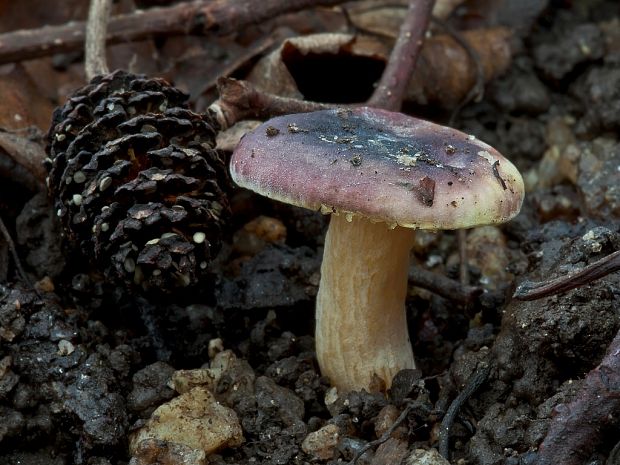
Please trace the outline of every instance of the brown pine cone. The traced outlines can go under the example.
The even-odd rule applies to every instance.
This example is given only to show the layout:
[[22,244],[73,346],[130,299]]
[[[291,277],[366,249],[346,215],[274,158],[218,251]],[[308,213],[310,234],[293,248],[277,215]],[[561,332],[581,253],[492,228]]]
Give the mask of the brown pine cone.
[[54,199],[58,215],[70,240],[77,242],[83,253],[95,259],[108,277],[125,283],[166,292],[200,283],[208,285],[209,265],[219,250],[222,231],[229,216],[227,194],[229,180],[223,159],[214,148],[217,123],[208,115],[195,114],[187,109],[187,96],[162,79],[152,79],[120,71],[92,79],[90,84],[74,93],[64,106],[55,110],[48,138],[48,151],[50,159],[49,190]]

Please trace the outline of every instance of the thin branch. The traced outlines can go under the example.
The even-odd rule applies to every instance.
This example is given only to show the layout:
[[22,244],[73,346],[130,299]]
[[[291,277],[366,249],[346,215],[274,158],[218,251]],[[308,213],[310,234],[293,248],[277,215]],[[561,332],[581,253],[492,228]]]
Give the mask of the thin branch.
[[451,428],[460,409],[467,401],[487,380],[491,369],[491,364],[485,361],[480,363],[476,370],[469,379],[465,387],[458,395],[451,404],[442,420],[439,432],[439,442],[438,449],[440,454],[449,461],[449,437]]
[[413,285],[423,288],[449,300],[463,304],[468,304],[473,302],[484,290],[479,287],[464,285],[458,281],[449,278],[441,274],[429,271],[419,266],[410,267],[409,280]]
[[20,259],[17,253],[17,250],[10,234],[3,221],[0,217],[0,232],[7,243],[9,250],[11,254],[17,271],[19,276],[30,288],[34,289],[34,287],[28,276],[25,272]]
[[[30,139],[36,139],[40,140],[43,137],[37,133],[38,129],[33,128],[29,128],[25,131],[8,131],[0,128],[0,148],[14,161],[26,169],[40,182],[42,187],[48,172],[43,165],[45,158],[45,153],[42,142],[37,142]],[[21,136],[19,132],[25,133]]]
[[401,413],[391,426],[383,433],[381,437],[376,440],[372,441],[368,443],[358,451],[354,457],[347,465],[356,465],[357,461],[363,456],[363,454],[375,447],[380,445],[388,441],[393,433],[396,429],[407,417],[410,412],[413,409],[414,405],[411,401]]
[[[335,6],[348,0],[260,0],[236,0],[220,1],[201,0],[190,2],[184,2],[168,7],[139,10],[129,14],[119,15],[111,18],[108,25],[107,44],[142,40],[156,35],[217,34],[225,34],[242,30],[249,25],[258,24],[283,14],[320,6]],[[39,29],[23,30],[0,34],[0,64],[31,59],[61,53],[80,51],[84,46],[86,26],[84,22],[72,22],[59,26],[47,26]]]
[[87,78],[89,81],[97,75],[109,73],[106,58],[106,34],[111,8],[112,0],[91,0],[89,10],[86,28],[85,49],[85,69]]
[[390,56],[387,66],[375,91],[368,102],[370,106],[381,108],[393,111],[399,111],[401,106],[404,95],[412,74],[423,43],[424,38],[430,19],[435,0],[410,0],[408,10],[400,30],[399,36]]
[[529,281],[525,281],[519,285],[512,298],[520,300],[534,300],[564,292],[590,283],[620,269],[620,250],[619,250],[587,266],[581,270],[571,275],[563,276],[556,279],[540,283],[536,283]]
[[[410,0],[410,4],[397,41],[377,89],[366,104],[390,110],[399,110],[401,105],[406,86],[410,79],[420,50],[435,0]],[[342,107],[344,105],[332,105],[281,97],[266,93],[247,82],[223,78],[218,81],[218,89],[221,97],[210,108],[215,114],[222,128],[228,128],[240,120],[249,118],[266,119],[279,115]]]
[[217,84],[220,98],[208,108],[214,113],[221,127],[225,129],[244,119],[268,119],[272,117],[286,114],[307,112],[335,108],[333,105],[282,97],[262,91],[249,82],[237,80],[230,78],[219,78]]

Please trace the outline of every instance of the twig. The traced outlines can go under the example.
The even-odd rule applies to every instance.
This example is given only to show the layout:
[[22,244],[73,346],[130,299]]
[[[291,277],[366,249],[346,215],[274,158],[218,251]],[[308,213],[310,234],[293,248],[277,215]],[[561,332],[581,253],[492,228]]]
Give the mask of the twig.
[[418,266],[410,267],[409,280],[412,284],[430,291],[440,296],[455,302],[466,304],[470,303],[484,291],[479,287],[464,285],[441,274],[432,272]]
[[7,243],[8,247],[13,259],[17,272],[20,277],[30,288],[35,289],[35,288],[29,278],[25,272],[20,259],[17,253],[14,241],[13,240],[1,217],[0,220],[0,232],[4,238]]
[[537,283],[525,281],[519,285],[512,298],[520,300],[534,300],[564,292],[587,284],[597,279],[599,279],[613,272],[620,270],[620,250],[619,250],[587,266],[581,270],[571,275],[563,276],[553,280]]
[[410,401],[405,408],[391,426],[383,433],[381,437],[375,440],[368,443],[358,451],[354,458],[346,465],[356,465],[357,462],[367,451],[384,443],[390,438],[392,434],[396,429],[406,418],[415,405]]
[[91,0],[89,10],[86,28],[85,49],[85,66],[86,76],[89,81],[97,75],[109,73],[106,58],[106,31],[111,9],[112,0]]
[[34,176],[29,170],[12,157],[0,153],[0,178],[10,179],[14,182],[23,186],[28,190],[34,192],[40,191],[44,186],[42,182],[36,178]]
[[291,32],[286,28],[278,28],[266,36],[255,40],[237,56],[230,60],[226,60],[223,64],[205,75],[201,75],[201,84],[193,93],[196,95],[202,95],[207,93],[216,88],[219,78],[224,77],[228,77],[235,73],[239,68],[243,67],[273,47],[284,39],[289,37]]
[[[260,0],[237,0],[219,1],[201,0],[190,2],[182,2],[173,6],[143,10],[110,18],[107,34],[107,44],[142,40],[156,35],[217,34],[226,34],[240,30],[252,24],[259,24],[276,16],[313,7],[339,5],[347,0]],[[23,30],[0,34],[0,64],[31,59],[61,53],[77,51],[83,49],[85,37],[85,22],[72,22],[58,26],[47,26],[39,29]]]
[[399,36],[390,56],[388,63],[375,91],[369,100],[369,105],[376,107],[399,112],[404,95],[414,69],[430,19],[435,0],[410,0],[408,10],[400,30]]
[[334,108],[334,105],[325,104],[282,97],[264,92],[257,88],[251,83],[230,78],[219,78],[217,84],[220,98],[208,108],[214,112],[221,127],[225,129],[243,119],[253,118],[258,119],[266,119],[276,116],[285,114],[309,112],[319,110]]
[[17,163],[27,169],[41,184],[41,188],[43,188],[47,172],[43,165],[46,155],[42,144],[31,140],[35,138],[39,139],[41,136],[35,132],[39,130],[34,128],[25,132],[29,133],[26,137],[18,134],[19,131],[10,131],[0,128],[0,148]]
[[585,462],[608,429],[616,425],[620,414],[620,331],[611,343],[605,356],[599,365],[587,374],[574,400],[569,403],[556,406],[555,410],[557,414],[552,418],[548,432],[540,447],[536,463],[538,465],[579,465]]
[[[367,103],[372,106],[392,110],[399,110],[401,105],[406,86],[410,79],[418,54],[423,42],[422,40],[429,22],[434,0],[410,0],[410,5],[395,46],[390,56],[388,63],[377,88]],[[228,128],[240,120],[248,118],[267,119],[271,117],[286,114],[312,111],[335,108],[331,105],[281,97],[263,92],[248,82],[225,78],[218,80],[219,100],[209,107],[215,114],[222,128]]]
[[438,449],[440,454],[449,461],[449,437],[451,428],[460,409],[467,401],[486,381],[490,373],[491,367],[490,363],[485,361],[480,363],[473,375],[469,379],[465,387],[454,400],[451,404],[442,420],[441,426],[439,432],[439,442]]

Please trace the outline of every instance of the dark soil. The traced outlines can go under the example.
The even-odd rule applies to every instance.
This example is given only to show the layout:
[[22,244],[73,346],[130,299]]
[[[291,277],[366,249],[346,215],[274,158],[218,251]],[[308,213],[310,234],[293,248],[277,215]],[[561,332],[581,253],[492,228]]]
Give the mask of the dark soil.
[[[483,362],[492,364],[489,378],[461,409],[451,430],[450,463],[490,465],[535,465],[537,447],[544,438],[557,405],[572,400],[585,375],[597,365],[620,327],[620,273],[563,294],[528,303],[510,299],[516,285],[523,280],[541,281],[570,273],[620,248],[620,15],[616,1],[553,1],[526,34],[508,72],[488,86],[484,100],[464,107],[456,124],[509,156],[524,174],[528,191],[521,215],[502,227],[469,231],[468,247],[470,283],[485,290],[474,302],[460,303],[411,286],[407,304],[410,331],[419,370],[399,373],[389,394],[359,392],[335,393],[320,373],[314,356],[313,313],[327,219],[320,214],[278,204],[246,192],[236,192],[231,199],[233,211],[232,229],[214,266],[218,277],[213,302],[193,302],[191,296],[154,302],[106,282],[98,271],[62,244],[60,228],[46,196],[1,179],[0,212],[16,240],[27,273],[37,283],[36,290],[19,278],[4,241],[0,239],[0,464],[128,464],[128,437],[158,406],[179,395],[168,384],[175,370],[198,368],[209,363],[219,342],[236,355],[236,363],[221,376],[213,393],[220,402],[235,411],[243,430],[244,444],[208,456],[206,464],[333,464],[351,461],[363,447],[380,436],[406,407],[409,413],[385,445],[374,444],[357,464],[399,463],[415,449],[437,447],[439,426],[447,408]],[[458,252],[454,233],[419,233],[414,250],[417,263],[457,280]],[[620,465],[620,420],[602,432],[584,464]],[[286,233],[276,239],[245,230],[244,225],[262,215]],[[314,450],[301,446],[308,435],[332,424],[337,440]],[[131,463],[202,463],[169,458],[159,461],[134,458]]]

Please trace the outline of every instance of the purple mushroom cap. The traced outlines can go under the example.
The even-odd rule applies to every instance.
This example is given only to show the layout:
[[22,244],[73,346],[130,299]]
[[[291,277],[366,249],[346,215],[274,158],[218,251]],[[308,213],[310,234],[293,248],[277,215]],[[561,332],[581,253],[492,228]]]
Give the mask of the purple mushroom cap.
[[246,135],[235,149],[231,161],[231,173],[234,181],[239,185],[276,200],[326,213],[341,213],[416,229],[456,229],[507,221],[519,213],[524,195],[523,179],[515,166],[492,147],[457,130],[401,114],[372,108],[362,107],[351,110],[337,109],[289,115],[273,118]]

